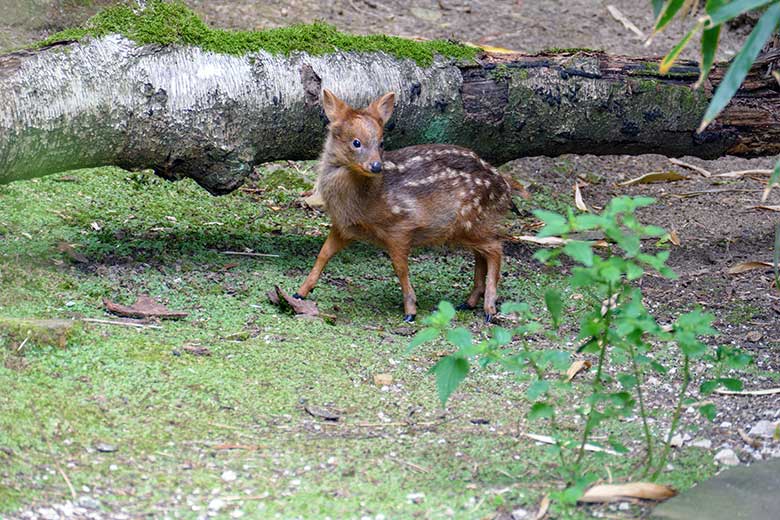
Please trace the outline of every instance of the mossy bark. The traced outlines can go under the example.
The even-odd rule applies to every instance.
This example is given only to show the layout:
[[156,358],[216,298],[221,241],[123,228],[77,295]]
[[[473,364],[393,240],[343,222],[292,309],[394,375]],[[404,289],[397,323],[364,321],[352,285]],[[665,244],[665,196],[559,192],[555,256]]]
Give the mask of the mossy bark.
[[[648,153],[712,158],[727,154],[749,156],[780,154],[780,97],[775,79],[761,75],[766,63],[759,63],[733,102],[704,134],[694,132],[713,92],[713,83],[698,91],[691,88],[698,74],[695,64],[683,63],[661,76],[654,61],[583,52],[531,56],[483,53],[467,62],[439,57],[428,68],[384,53],[353,53],[272,55],[263,51],[240,56],[211,53],[196,47],[140,45],[120,36],[110,36],[0,56],[0,183],[77,168],[116,164],[129,169],[151,168],[170,180],[189,176],[216,195],[238,188],[256,163],[280,159],[312,159],[318,154],[327,124],[318,99],[324,86],[358,107],[390,89],[397,93],[397,107],[385,135],[388,149],[424,142],[446,142],[470,147],[495,164],[530,155]],[[723,66],[709,76],[715,84],[723,75]]]

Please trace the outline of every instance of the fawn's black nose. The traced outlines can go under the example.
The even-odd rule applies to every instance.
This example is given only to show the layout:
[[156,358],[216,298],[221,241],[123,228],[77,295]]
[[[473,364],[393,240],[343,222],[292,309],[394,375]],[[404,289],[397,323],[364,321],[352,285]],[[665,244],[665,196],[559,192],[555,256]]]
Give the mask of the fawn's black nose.
[[370,171],[373,173],[380,173],[382,169],[382,165],[380,161],[375,161],[370,164]]

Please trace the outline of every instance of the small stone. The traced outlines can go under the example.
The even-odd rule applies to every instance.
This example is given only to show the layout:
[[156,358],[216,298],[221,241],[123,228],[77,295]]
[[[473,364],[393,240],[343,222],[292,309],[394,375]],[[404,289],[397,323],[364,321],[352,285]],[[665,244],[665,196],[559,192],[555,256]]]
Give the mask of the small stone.
[[421,20],[430,22],[434,22],[438,20],[441,16],[441,12],[437,10],[428,9],[419,7],[412,7],[409,12],[415,17]]
[[83,507],[89,509],[100,509],[100,502],[93,498],[88,496],[81,496],[78,500],[78,504]]
[[618,505],[618,509],[622,511],[628,511],[630,508],[630,504],[627,502],[622,502]]
[[732,427],[733,425],[732,423],[728,421],[725,421],[720,424],[721,429],[722,428],[727,429]]
[[746,334],[746,340],[750,342],[754,342],[754,343],[759,341],[763,338],[763,334],[761,332],[757,331],[751,331]]
[[423,502],[425,497],[425,493],[411,493],[406,496],[406,498],[410,503],[419,504]]
[[733,466],[739,465],[740,463],[739,459],[736,454],[732,449],[727,448],[721,450],[714,456],[714,460],[722,465]]
[[511,514],[511,519],[514,520],[526,520],[530,518],[532,518],[531,517],[530,513],[526,510],[522,508],[518,508],[514,510],[513,510]]
[[676,434],[671,438],[670,442],[670,446],[676,448],[680,448],[683,444],[683,436],[680,434]]
[[241,518],[245,515],[244,511],[240,510],[241,509],[236,509],[230,513],[231,518]]
[[95,445],[95,449],[99,452],[106,453],[112,453],[117,451],[117,447],[114,445],[106,443],[100,442]]
[[226,482],[231,482],[236,480],[237,479],[237,475],[234,471],[230,470],[226,470],[228,471],[223,472],[221,476],[222,480]]
[[113,472],[118,470],[118,466],[116,464],[112,464],[109,466],[109,470]]
[[749,432],[749,435],[761,437],[766,438],[773,438],[780,427],[780,423],[773,423],[767,420],[761,420],[754,425]]
[[709,439],[697,439],[697,440],[692,441],[691,446],[699,448],[708,449],[712,448],[712,441]]
[[50,508],[42,508],[38,510],[38,516],[44,520],[58,520],[60,517],[58,513],[54,509]]
[[208,505],[208,509],[211,511],[218,511],[225,507],[225,501],[220,498],[216,498],[212,500],[211,500]]

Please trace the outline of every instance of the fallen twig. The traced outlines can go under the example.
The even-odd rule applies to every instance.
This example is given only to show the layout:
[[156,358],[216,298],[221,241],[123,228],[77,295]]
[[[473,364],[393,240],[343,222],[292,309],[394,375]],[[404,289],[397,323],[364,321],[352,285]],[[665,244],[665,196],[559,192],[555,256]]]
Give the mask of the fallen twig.
[[681,167],[689,169],[695,171],[699,173],[703,176],[708,178],[714,175],[709,171],[701,167],[688,163],[682,161],[674,158],[670,158],[669,161],[670,162]]
[[645,33],[642,31],[625,16],[619,9],[612,5],[607,5],[606,8],[611,16],[617,21],[621,23],[624,27],[635,34],[639,39],[644,40],[646,37]]
[[[557,444],[557,441],[553,438],[549,436],[527,433],[523,434],[529,438],[533,440],[547,444]],[[598,452],[602,452],[607,453],[613,455],[620,455],[619,453],[613,450],[607,448],[603,448],[592,444],[585,444],[585,450],[589,451]]]
[[26,337],[22,342],[17,349],[17,352],[21,351],[22,349],[31,337],[31,333],[29,331]]
[[74,500],[78,499],[74,488],[70,480],[67,475],[59,465],[59,464],[55,462],[55,465],[58,471],[63,478],[67,485],[69,489],[72,499]]
[[395,462],[407,466],[421,473],[429,473],[430,469],[424,467],[411,462],[400,459],[389,459]]
[[740,178],[746,176],[756,175],[767,176],[771,175],[772,170],[768,169],[750,169],[746,170],[734,171],[718,174],[713,175],[713,177],[726,178]]
[[115,326],[122,326],[139,328],[162,329],[163,327],[156,325],[140,323],[127,322],[123,321],[88,318],[82,318],[81,321],[85,322],[92,323]]
[[281,256],[277,254],[256,253],[252,252],[225,251],[222,251],[221,254],[237,256],[261,257],[278,258]]
[[715,393],[722,395],[749,396],[758,396],[780,394],[780,388],[770,388],[772,389],[754,390],[732,391],[731,390],[719,389],[715,390]]

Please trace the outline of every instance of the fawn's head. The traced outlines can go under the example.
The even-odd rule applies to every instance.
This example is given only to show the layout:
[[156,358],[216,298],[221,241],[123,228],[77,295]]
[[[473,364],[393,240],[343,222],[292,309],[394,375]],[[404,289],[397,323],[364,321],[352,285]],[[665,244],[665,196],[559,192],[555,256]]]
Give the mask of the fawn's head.
[[351,107],[328,90],[324,88],[322,98],[323,108],[330,122],[329,135],[324,154],[329,163],[346,168],[357,175],[374,176],[382,172],[383,129],[393,112],[395,95],[392,91],[374,100],[366,109],[355,109]]

